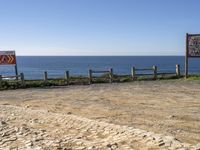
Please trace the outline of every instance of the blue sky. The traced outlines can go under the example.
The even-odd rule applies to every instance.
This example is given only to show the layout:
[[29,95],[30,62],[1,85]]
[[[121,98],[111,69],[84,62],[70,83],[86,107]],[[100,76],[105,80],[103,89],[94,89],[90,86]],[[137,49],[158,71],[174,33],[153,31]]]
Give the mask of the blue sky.
[[16,50],[18,55],[184,55],[185,51],[185,33],[200,33],[200,14],[199,10],[200,0],[0,0],[0,50]]

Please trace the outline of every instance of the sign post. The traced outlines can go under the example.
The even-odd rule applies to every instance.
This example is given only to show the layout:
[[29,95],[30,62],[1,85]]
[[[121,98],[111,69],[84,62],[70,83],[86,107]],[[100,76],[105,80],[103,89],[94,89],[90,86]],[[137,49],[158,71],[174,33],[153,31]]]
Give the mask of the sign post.
[[15,70],[16,80],[18,80],[18,74],[17,63],[15,65]]
[[186,33],[186,48],[185,61],[185,78],[189,77],[188,76],[188,33]]
[[0,65],[14,65],[15,67],[15,71],[17,81],[18,79],[18,73],[16,59],[15,51],[0,51]]
[[185,78],[189,77],[188,76],[188,59],[191,57],[200,57],[200,34],[188,34],[187,32],[186,37],[186,49],[185,64]]

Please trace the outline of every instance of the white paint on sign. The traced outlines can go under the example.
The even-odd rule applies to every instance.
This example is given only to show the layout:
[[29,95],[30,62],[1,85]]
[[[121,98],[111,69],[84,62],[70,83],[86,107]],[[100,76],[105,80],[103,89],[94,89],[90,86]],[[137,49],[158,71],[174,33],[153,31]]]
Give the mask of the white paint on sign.
[[0,51],[0,55],[15,55],[15,51]]
[[191,57],[200,57],[200,35],[198,36],[189,36],[188,39],[188,56]]

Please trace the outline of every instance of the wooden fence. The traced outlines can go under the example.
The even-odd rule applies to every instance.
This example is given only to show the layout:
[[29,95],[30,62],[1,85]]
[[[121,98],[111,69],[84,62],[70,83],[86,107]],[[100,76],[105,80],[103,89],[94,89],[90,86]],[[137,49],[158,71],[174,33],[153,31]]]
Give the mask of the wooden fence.
[[[158,67],[156,66],[155,65],[150,68],[138,68],[132,67],[131,70],[131,75],[133,80],[135,80],[138,76],[151,75],[154,77],[152,78],[156,80],[158,75],[177,75],[175,76],[180,77],[180,65],[176,64],[175,72],[158,72]],[[148,72],[146,71],[150,72],[149,71],[152,73],[143,73],[137,74],[137,72]]]
[[[180,77],[180,65],[177,64],[174,72],[170,73],[164,72],[158,72],[158,70],[157,66],[153,66],[150,68],[138,68],[132,67],[131,70],[131,77],[130,75],[126,75],[132,78],[132,80],[138,79],[136,78],[139,76],[150,75],[156,80],[159,74],[160,75],[177,75],[175,76]],[[88,72],[88,83],[90,84],[94,83],[93,80],[94,76],[92,75],[97,74],[108,74],[109,78],[109,82],[112,83],[113,81],[114,73],[113,75],[113,70],[112,68],[108,70],[91,70],[91,68]],[[17,76],[4,76],[0,75],[0,85],[2,81],[2,80],[6,78],[14,78],[16,79],[20,78],[20,81],[22,85],[25,85],[25,80],[24,75],[23,73],[19,73],[21,74]],[[65,84],[68,85],[70,84],[70,78],[69,71],[65,71],[64,80],[65,80]],[[49,79],[48,77],[48,73],[49,72],[45,71],[43,76],[43,80],[46,84],[47,83]],[[138,72],[144,72],[139,74]],[[149,72],[148,75],[146,72]]]
[[[64,79],[66,84],[69,85],[70,78],[69,73],[69,71],[65,71],[65,74]],[[48,82],[49,78],[48,77],[48,72],[46,71],[44,71],[44,75],[43,78],[44,82]]]
[[113,81],[113,69],[112,68],[109,70],[103,70],[105,71],[101,70],[102,71],[98,70],[89,70],[88,74],[89,84],[92,84],[93,80],[93,76],[91,75],[96,74],[108,74],[109,76],[109,82],[112,83]]
[[20,78],[21,84],[24,85],[25,85],[25,83],[24,74],[22,73],[19,74],[21,75],[13,76],[4,76],[0,75],[0,85],[4,78],[5,79],[14,79],[18,80],[18,78]]

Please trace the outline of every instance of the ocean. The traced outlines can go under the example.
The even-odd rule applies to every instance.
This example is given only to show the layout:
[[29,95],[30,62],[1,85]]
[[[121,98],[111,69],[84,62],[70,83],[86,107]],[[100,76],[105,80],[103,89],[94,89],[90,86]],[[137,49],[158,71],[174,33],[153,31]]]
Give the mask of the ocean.
[[[70,75],[77,76],[87,76],[89,69],[100,70],[108,70],[109,68],[113,68],[114,74],[118,74],[122,75],[131,73],[131,67],[133,66],[137,68],[149,68],[155,65],[158,67],[158,72],[175,72],[175,64],[179,64],[181,68],[181,73],[184,73],[184,56],[17,56],[18,73],[23,72],[25,76],[25,79],[43,79],[43,71],[48,71],[48,76],[52,78],[63,77],[66,70],[70,70]],[[189,72],[193,74],[200,73],[200,59],[196,58],[189,59]],[[0,66],[0,74],[4,76],[9,75],[14,75],[14,66]]]

